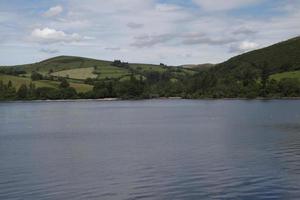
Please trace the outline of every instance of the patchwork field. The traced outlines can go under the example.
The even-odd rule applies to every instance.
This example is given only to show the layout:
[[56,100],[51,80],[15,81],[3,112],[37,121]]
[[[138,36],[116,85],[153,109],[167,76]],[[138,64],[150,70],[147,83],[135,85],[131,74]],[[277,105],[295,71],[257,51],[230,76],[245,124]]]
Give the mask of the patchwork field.
[[[13,86],[17,89],[23,84],[29,85],[31,82],[34,83],[37,88],[41,87],[45,87],[58,88],[58,87],[60,83],[56,81],[43,80],[37,81],[31,81],[31,79],[27,78],[14,76],[6,75],[0,75],[0,80],[2,80],[6,85],[9,81],[10,80],[12,82]],[[77,92],[85,92],[90,91],[94,88],[91,86],[86,84],[76,83],[70,82],[70,86],[76,89]]]
[[130,64],[130,66],[132,69],[137,70],[141,72],[148,72],[153,71],[160,72],[164,72],[168,69],[162,66],[157,65],[145,64]]
[[98,67],[96,71],[98,73],[98,77],[99,79],[112,78],[120,78],[129,74],[129,71],[126,69],[121,68],[112,66],[100,66],[102,67]]
[[94,74],[94,68],[92,67],[88,67],[90,68],[81,68],[66,70],[55,72],[50,74],[53,76],[60,77],[62,77],[74,79],[84,80],[88,78],[97,78],[97,74]]
[[[49,77],[49,75],[56,77],[63,77],[69,79],[70,84],[80,84],[75,86],[78,91],[82,91],[89,90],[92,86],[84,86],[80,83],[89,78],[101,80],[106,79],[112,79],[127,80],[132,73],[136,77],[143,76],[143,79],[147,79],[146,78],[147,73],[152,72],[165,73],[163,72],[169,71],[172,77],[176,79],[188,75],[192,75],[197,72],[192,70],[179,67],[168,67],[163,65],[159,65],[136,63],[131,64],[130,62],[128,67],[119,66],[112,66],[113,62],[80,57],[66,56],[59,56],[39,62],[25,65],[11,66],[13,69],[26,72],[20,77],[9,77],[14,80],[17,88],[23,83],[29,84],[31,80],[31,75],[34,71],[39,73],[46,77]],[[36,81],[36,85],[39,87],[57,87],[58,82],[52,81]]]

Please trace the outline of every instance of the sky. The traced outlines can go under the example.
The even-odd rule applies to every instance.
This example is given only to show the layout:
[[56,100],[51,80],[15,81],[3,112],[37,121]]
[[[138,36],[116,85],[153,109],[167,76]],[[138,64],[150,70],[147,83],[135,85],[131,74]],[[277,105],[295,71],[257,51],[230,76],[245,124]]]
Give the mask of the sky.
[[37,62],[54,56],[65,55],[81,56],[106,60],[120,59],[127,62],[144,63],[164,63],[170,65],[211,63],[219,63],[239,54],[273,44],[300,35],[300,0],[294,0],[83,0],[0,0],[0,65],[11,65]]

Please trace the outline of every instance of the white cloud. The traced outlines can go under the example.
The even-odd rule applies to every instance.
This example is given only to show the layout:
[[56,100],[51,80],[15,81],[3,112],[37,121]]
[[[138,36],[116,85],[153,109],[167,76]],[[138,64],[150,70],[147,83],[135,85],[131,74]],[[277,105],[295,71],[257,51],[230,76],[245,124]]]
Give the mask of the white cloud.
[[181,7],[176,5],[170,4],[157,4],[155,7],[155,8],[157,11],[166,12],[172,12],[177,11],[182,9]]
[[127,24],[128,27],[132,29],[139,29],[143,27],[145,25],[142,24],[131,22]]
[[163,34],[159,35],[144,35],[135,37],[135,41],[130,45],[132,46],[140,48],[148,47],[152,47],[158,44],[162,44],[167,42],[173,39],[174,39],[175,35],[169,34]]
[[57,5],[57,6],[52,7],[47,10],[44,14],[45,17],[52,17],[57,16],[63,12],[63,7],[61,5]]
[[240,43],[235,45],[232,45],[230,51],[231,49],[231,52],[243,53],[249,51],[254,50],[260,47],[260,45],[254,42],[244,41]]
[[51,29],[47,27],[48,28],[38,29],[40,28],[34,29],[31,33],[31,39],[36,42],[43,43],[61,43],[59,42],[67,43],[78,42],[84,39],[86,39],[85,38],[76,33],[68,34],[63,31],[59,31],[54,29]]
[[216,45],[216,46],[220,45],[224,45],[232,43],[236,41],[236,39],[227,37],[223,35],[223,37],[215,38],[210,37],[202,33],[198,33],[196,34],[186,34],[184,37],[183,44],[188,45],[197,45],[201,44],[212,45]]
[[59,50],[57,49],[45,48],[40,49],[41,52],[48,54],[55,54],[59,53]]
[[200,6],[204,9],[209,11],[228,10],[229,10],[246,6],[251,4],[255,4],[256,3],[261,2],[261,0],[194,0],[192,1]]
[[[16,44],[15,51],[19,52],[17,47],[24,44],[31,48],[30,56],[35,55],[47,56],[41,52],[41,48],[49,48],[58,49],[65,54],[91,57],[111,60],[119,58],[131,62],[142,62],[157,63],[162,62],[172,65],[188,63],[221,62],[239,53],[251,50],[259,44],[258,48],[290,38],[300,34],[300,4],[299,0],[284,0],[280,1],[260,0],[192,0],[195,4],[190,4],[186,6],[179,1],[167,1],[172,3],[157,3],[164,1],[152,0],[56,0],[57,4],[64,5],[62,11],[52,17],[40,17],[40,10],[46,5],[40,1],[35,1],[36,10],[20,12],[11,12],[11,6],[18,10],[25,5],[9,5],[11,1],[1,5],[0,18],[0,45],[10,45],[11,53],[13,49],[12,44]],[[259,7],[260,14],[254,16],[254,9],[246,6],[257,5],[261,2],[267,2]],[[7,55],[6,48],[2,48],[2,55]],[[4,56],[0,56],[0,61],[9,59]],[[28,33],[30,40],[23,35]],[[234,9],[240,12],[229,12]]]
[[122,49],[118,47],[106,47],[105,50],[112,51],[119,51]]

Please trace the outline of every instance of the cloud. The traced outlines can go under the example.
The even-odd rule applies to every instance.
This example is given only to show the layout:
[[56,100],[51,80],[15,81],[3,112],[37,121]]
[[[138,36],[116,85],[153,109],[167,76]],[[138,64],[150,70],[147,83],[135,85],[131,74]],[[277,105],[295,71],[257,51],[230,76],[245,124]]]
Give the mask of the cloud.
[[132,29],[139,29],[143,27],[145,25],[142,24],[131,22],[127,24],[127,28],[128,27]]
[[61,5],[57,5],[57,6],[52,7],[47,10],[43,15],[46,17],[52,17],[57,16],[63,12],[63,7]]
[[218,46],[230,44],[238,41],[237,39],[230,37],[225,36],[216,38],[207,36],[205,33],[188,33],[184,34],[180,33],[171,33],[155,35],[150,35],[148,34],[139,36],[134,38],[136,40],[130,45],[139,48],[151,47],[160,44],[164,44],[170,42],[172,42],[172,44],[176,44],[177,46],[184,45],[198,45],[203,44],[213,46]]
[[193,0],[194,4],[195,3],[205,10],[211,11],[230,10],[242,7],[260,2],[262,1],[260,0]]
[[239,28],[234,31],[233,32],[234,35],[253,35],[257,33],[258,32],[249,28],[244,27],[240,27],[242,28]]
[[195,34],[189,35],[189,34],[184,36],[183,44],[188,45],[197,45],[201,44],[212,45],[224,45],[232,43],[236,41],[236,39],[232,38],[228,38],[224,36],[219,38],[212,38],[207,36],[203,34]]
[[172,4],[168,4],[164,3],[166,4],[156,4],[155,8],[157,11],[164,12],[172,12],[177,11],[182,9],[180,6]]
[[174,37],[174,35],[170,34],[163,34],[159,35],[144,35],[133,38],[136,40],[130,45],[132,46],[140,48],[149,47],[156,46],[154,45],[165,43],[173,39]]
[[43,48],[39,50],[41,51],[41,52],[49,54],[54,54],[59,53],[59,50],[58,49],[44,48]]
[[84,39],[86,39],[85,38],[76,33],[68,34],[62,31],[54,30],[56,29],[51,29],[47,27],[48,28],[38,29],[40,28],[34,29],[31,33],[31,37],[30,37],[33,41],[41,43],[67,43],[78,42]]
[[[29,58],[34,54],[38,56],[48,56],[37,50],[54,45],[54,49],[63,43],[63,53],[111,60],[118,58],[133,62],[142,62],[157,63],[162,62],[175,65],[187,63],[221,62],[241,52],[251,49],[251,44],[241,44],[245,41],[257,44],[262,47],[299,35],[300,31],[300,0],[294,0],[202,0],[105,0],[55,0],[56,5],[62,5],[62,11],[54,16],[50,14],[49,17],[40,17],[47,3],[43,1],[27,1],[23,4],[17,4],[10,1],[1,4],[0,19],[1,62],[7,62],[10,53],[17,51],[19,59],[11,59],[10,63],[29,61],[21,58],[25,55]],[[74,45],[80,45],[80,48],[74,48]],[[191,57],[183,57],[188,53]],[[166,58],[161,60],[161,54]],[[116,47],[121,48],[119,52]]]
[[230,52],[235,53],[244,53],[248,51],[254,50],[260,47],[260,45],[254,42],[244,41],[242,42],[231,46],[230,51]]
[[119,47],[108,47],[106,48],[105,49],[105,50],[112,51],[119,51],[122,49]]

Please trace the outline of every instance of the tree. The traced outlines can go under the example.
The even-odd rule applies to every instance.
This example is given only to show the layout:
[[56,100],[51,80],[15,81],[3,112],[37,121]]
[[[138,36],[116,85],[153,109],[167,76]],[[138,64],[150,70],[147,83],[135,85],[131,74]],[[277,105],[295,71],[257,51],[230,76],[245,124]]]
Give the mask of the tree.
[[31,98],[31,99],[35,98],[35,96],[36,88],[34,83],[30,82],[27,94],[27,98]]
[[0,80],[0,90],[1,92],[4,88],[4,84],[2,80]]
[[86,84],[93,85],[95,81],[95,80],[91,78],[87,78],[84,82]]
[[32,81],[43,80],[43,75],[35,71],[33,71],[31,75],[31,77]]
[[10,88],[12,88],[12,83],[10,79],[8,82],[8,83],[7,87]]
[[277,81],[273,79],[272,79],[267,82],[266,91],[269,97],[274,97],[279,96],[279,86]]
[[269,77],[271,73],[269,66],[267,62],[264,62],[264,64],[262,68],[261,77],[261,82],[262,86],[261,91],[262,89],[261,94],[261,96],[265,97],[267,94],[266,88],[268,80],[269,80]]
[[68,88],[62,88],[59,90],[59,94],[60,98],[65,99],[72,99],[77,98],[77,93],[75,89],[71,87],[66,87]]
[[17,97],[21,99],[25,99],[27,96],[28,89],[26,85],[27,84],[22,84],[18,90],[17,93]]
[[118,67],[129,68],[129,63],[127,62],[121,62],[121,60],[114,60],[111,65],[114,66]]
[[288,97],[295,97],[300,95],[300,83],[298,79],[294,78],[285,78],[281,80],[280,79],[279,85],[280,91],[283,96]]
[[60,88],[68,88],[70,85],[67,80],[68,79],[63,78],[61,79]]

